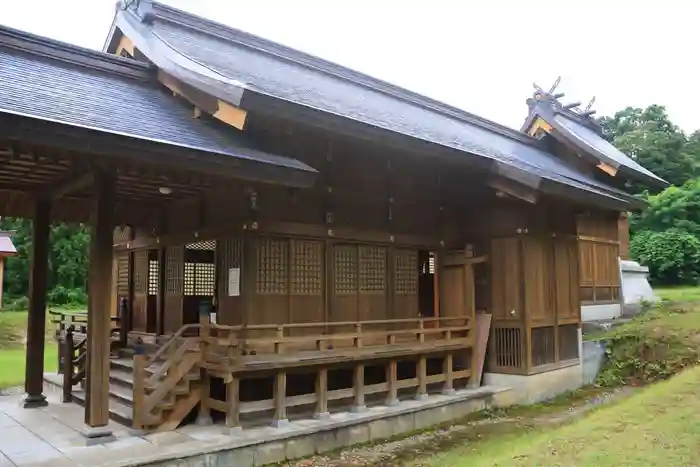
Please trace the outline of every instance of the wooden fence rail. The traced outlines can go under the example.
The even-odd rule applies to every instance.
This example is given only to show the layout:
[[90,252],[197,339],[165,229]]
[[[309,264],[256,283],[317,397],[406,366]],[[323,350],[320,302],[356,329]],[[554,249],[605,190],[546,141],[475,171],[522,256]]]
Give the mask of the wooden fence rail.
[[[138,353],[134,358],[134,379],[133,418],[135,428],[172,429],[199,402],[198,420],[210,420],[212,411],[223,412],[232,431],[241,427],[241,416],[271,411],[273,425],[286,423],[288,409],[305,405],[311,406],[318,417],[326,416],[330,401],[351,400],[352,410],[364,410],[367,396],[384,393],[387,405],[397,404],[399,391],[414,388],[414,396],[420,398],[426,395],[430,385],[440,384],[445,393],[454,392],[454,381],[467,379],[471,375],[474,339],[472,317],[456,317],[403,319],[352,322],[300,323],[274,325],[224,326],[210,323],[208,313],[200,314],[200,323],[187,325],[182,328],[150,357]],[[272,375],[273,395],[271,399],[243,402],[240,396],[241,380]],[[287,373],[301,368],[316,375],[313,393],[288,396]],[[352,387],[329,390],[328,371],[336,365],[344,365],[352,371]],[[365,368],[368,364],[385,366],[385,382],[365,384]],[[226,386],[225,401],[211,397],[211,377],[221,378]],[[416,360],[415,376],[401,379],[397,369],[399,361]],[[441,359],[442,371],[438,374],[428,374],[427,358]],[[198,331],[198,337],[188,337],[194,329]],[[251,337],[251,331],[265,334]],[[307,331],[300,336],[299,330]]]
[[72,402],[72,390],[73,386],[79,383],[84,385],[86,375],[87,359],[87,340],[85,335],[74,335],[74,326],[71,325],[65,329],[61,345],[63,357],[61,371],[63,375],[62,394],[62,402]]

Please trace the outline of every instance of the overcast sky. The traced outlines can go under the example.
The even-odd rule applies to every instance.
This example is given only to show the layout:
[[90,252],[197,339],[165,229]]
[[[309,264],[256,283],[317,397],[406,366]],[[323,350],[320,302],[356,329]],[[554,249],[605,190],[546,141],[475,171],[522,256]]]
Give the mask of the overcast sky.
[[[546,88],[561,74],[565,100],[580,100],[585,105],[595,94],[598,115],[609,115],[627,106],[665,105],[675,123],[688,132],[700,128],[700,70],[698,54],[700,43],[700,2],[692,0],[568,0],[528,2],[520,0],[252,0],[164,0],[169,4],[302,50],[430,96],[511,127],[519,127],[526,114],[525,100],[532,92],[532,81]],[[111,24],[116,0],[5,0],[0,7],[0,23],[86,47],[101,49]]]

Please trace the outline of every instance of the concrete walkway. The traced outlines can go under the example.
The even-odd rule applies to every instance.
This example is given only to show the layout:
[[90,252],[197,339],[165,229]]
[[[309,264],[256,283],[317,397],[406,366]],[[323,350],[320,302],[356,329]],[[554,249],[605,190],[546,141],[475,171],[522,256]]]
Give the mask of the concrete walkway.
[[46,392],[50,405],[39,409],[22,409],[21,404],[22,395],[0,396],[0,467],[100,467],[151,466],[223,466],[250,467],[302,457],[360,443],[387,438],[458,418],[472,412],[492,406],[496,398],[511,392],[505,388],[483,387],[475,390],[462,390],[453,395],[433,395],[422,401],[406,400],[395,406],[377,406],[360,413],[341,412],[332,414],[324,420],[300,420],[289,423],[280,428],[266,427],[252,428],[231,433],[221,425],[206,426],[186,425],[175,431],[138,436],[125,426],[110,422],[110,427],[117,439],[107,444],[88,446],[82,434],[84,410],[80,405],[61,403],[57,392]]

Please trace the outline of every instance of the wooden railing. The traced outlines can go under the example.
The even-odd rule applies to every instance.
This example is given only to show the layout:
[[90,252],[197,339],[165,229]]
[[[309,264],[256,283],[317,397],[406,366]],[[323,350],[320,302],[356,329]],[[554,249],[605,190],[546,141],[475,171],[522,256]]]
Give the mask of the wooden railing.
[[[224,412],[230,429],[240,429],[241,417],[268,411],[273,411],[272,422],[278,425],[287,421],[287,409],[308,406],[319,416],[327,415],[329,402],[351,399],[352,411],[364,410],[366,396],[383,396],[389,406],[398,403],[399,392],[409,391],[413,398],[427,395],[429,386],[437,386],[447,393],[454,391],[454,381],[469,379],[473,366],[471,349],[474,344],[473,325],[470,317],[419,318],[353,322],[300,323],[277,325],[224,326],[210,323],[208,314],[202,314],[199,324],[184,326],[149,358],[138,349],[134,359],[134,382],[133,419],[135,428],[163,431],[175,428],[199,402],[198,420],[203,421],[211,420],[211,411]],[[274,394],[268,400],[241,401],[241,381],[272,374]],[[315,374],[314,392],[288,396],[287,373],[302,368]],[[352,386],[329,390],[328,372],[340,366],[352,371]],[[370,366],[384,366],[385,379],[380,383],[365,384],[365,367]],[[212,398],[210,387],[212,377],[221,378],[226,386],[225,400]],[[397,370],[399,361],[415,361],[415,373],[401,379]],[[436,374],[428,374],[428,358],[440,359],[443,370]],[[198,330],[198,337],[187,337],[194,330]]]
[[[474,345],[471,317],[450,317],[351,322],[298,323],[275,326],[267,325],[239,326],[202,325],[202,364],[211,376],[222,378],[226,385],[226,401],[203,397],[200,416],[207,417],[209,409],[225,413],[228,426],[232,429],[239,429],[241,416],[273,410],[272,424],[281,425],[287,420],[287,410],[292,407],[313,406],[317,417],[326,416],[329,402],[352,399],[352,411],[364,410],[366,396],[384,394],[385,404],[392,405],[398,403],[399,390],[415,388],[413,396],[421,398],[427,395],[428,385],[441,384],[443,392],[448,393],[454,391],[454,380],[468,378],[471,374],[472,363],[466,351]],[[259,376],[262,371],[273,372],[273,395],[271,399],[243,402],[240,398],[240,380]],[[300,366],[315,373],[315,388],[313,393],[287,396],[287,372]],[[328,390],[329,367],[344,364],[352,369],[352,387]],[[368,364],[384,366],[385,382],[365,385],[365,368]],[[397,365],[400,360],[411,360],[415,358],[415,377],[398,379]],[[430,354],[442,360],[442,372],[428,376],[427,359]],[[253,331],[274,334],[268,337],[248,337]],[[317,334],[296,334],[300,329],[319,330]],[[454,366],[455,356],[459,356],[462,367],[458,369]]]
[[199,371],[202,358],[199,339],[184,337],[186,332],[198,328],[198,325],[185,325],[150,357],[144,354],[142,345],[137,344],[134,357],[134,389],[132,409],[133,426],[137,429],[153,429],[164,431],[175,429],[201,399],[201,386],[195,383],[199,378]]
[[63,402],[72,402],[72,387],[78,384],[84,385],[86,373],[87,355],[87,341],[86,334],[74,334],[75,329],[73,324],[64,329],[64,333],[60,345],[62,357],[62,362],[61,373],[63,374],[62,397]]

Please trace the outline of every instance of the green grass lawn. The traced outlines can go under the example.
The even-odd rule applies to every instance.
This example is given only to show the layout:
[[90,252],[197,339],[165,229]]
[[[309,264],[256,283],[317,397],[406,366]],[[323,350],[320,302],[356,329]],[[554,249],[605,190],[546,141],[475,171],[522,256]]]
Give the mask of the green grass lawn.
[[594,410],[584,418],[566,425],[548,429],[530,429],[515,435],[497,436],[482,442],[469,443],[428,460],[419,460],[414,464],[428,467],[447,466],[455,467],[520,466],[552,466],[603,467],[633,466],[638,467],[665,465],[671,466],[700,465],[700,450],[697,445],[700,438],[700,419],[697,415],[700,410],[700,367],[693,367],[668,380],[648,387],[620,402]]
[[662,300],[666,300],[674,302],[691,302],[700,301],[700,287],[696,286],[680,286],[676,287],[664,287],[654,288],[655,294],[659,296]]
[[[22,346],[18,348],[10,348],[0,349],[0,389],[23,385],[25,376],[25,350]],[[44,372],[55,372],[57,369],[57,354],[58,350],[55,342],[47,342],[44,355]]]
[[[26,352],[24,344],[26,334],[27,318],[27,312],[21,312],[5,311],[0,313],[0,389],[22,385],[25,377],[25,356]],[[45,372],[57,371],[57,346],[52,336],[56,325],[47,321],[46,327],[45,362]]]

